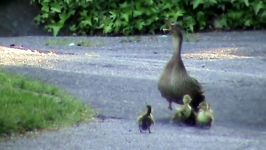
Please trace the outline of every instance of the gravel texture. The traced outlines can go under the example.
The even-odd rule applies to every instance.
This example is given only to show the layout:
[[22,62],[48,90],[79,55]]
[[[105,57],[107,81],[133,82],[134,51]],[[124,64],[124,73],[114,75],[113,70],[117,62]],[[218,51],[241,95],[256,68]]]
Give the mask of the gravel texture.
[[[101,115],[92,122],[58,130],[30,133],[26,136],[16,136],[0,142],[0,150],[19,149],[25,150],[48,149],[170,149],[242,149],[264,149],[266,145],[266,99],[264,95],[266,91],[266,31],[257,31],[255,32],[219,32],[194,34],[196,40],[184,42],[182,52],[185,65],[190,74],[201,82],[204,88],[207,100],[211,105],[215,113],[215,123],[210,129],[202,129],[193,127],[179,126],[170,123],[169,119],[174,112],[169,111],[167,102],[161,97],[157,88],[157,81],[164,66],[171,56],[173,49],[170,36],[107,37],[24,37],[0,38],[0,46],[7,46],[13,44],[24,49],[17,50],[0,47],[0,64],[8,71],[15,72],[59,86],[78,97],[86,104],[92,105]],[[156,123],[152,130],[153,134],[139,134],[136,123],[136,119],[139,114],[144,111],[146,103],[153,106]],[[47,42],[52,40],[65,40],[71,42],[64,45],[47,45]],[[74,45],[81,40],[91,43],[85,47]]]

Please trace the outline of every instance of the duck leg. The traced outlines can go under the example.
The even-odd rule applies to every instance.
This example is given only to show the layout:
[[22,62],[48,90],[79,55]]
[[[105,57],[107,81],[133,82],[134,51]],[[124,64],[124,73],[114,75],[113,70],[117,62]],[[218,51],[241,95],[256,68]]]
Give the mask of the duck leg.
[[142,133],[144,132],[140,129],[139,128],[140,133]]
[[142,133],[142,130],[140,125],[139,128],[140,133]]

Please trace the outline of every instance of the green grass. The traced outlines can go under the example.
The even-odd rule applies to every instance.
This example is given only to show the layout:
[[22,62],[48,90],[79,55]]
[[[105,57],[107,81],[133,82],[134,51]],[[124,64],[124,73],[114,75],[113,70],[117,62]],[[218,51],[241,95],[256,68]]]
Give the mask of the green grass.
[[40,129],[52,129],[64,126],[68,126],[83,121],[90,120],[94,115],[93,110],[65,92],[53,86],[45,84],[39,81],[28,80],[23,77],[6,73],[0,70],[0,136],[7,136],[13,133],[24,133],[28,131],[32,131]]

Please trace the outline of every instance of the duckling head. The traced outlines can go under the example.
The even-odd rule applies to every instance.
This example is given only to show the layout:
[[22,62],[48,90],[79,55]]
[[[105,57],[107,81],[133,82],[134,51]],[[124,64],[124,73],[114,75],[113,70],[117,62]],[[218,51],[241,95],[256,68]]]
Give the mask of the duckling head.
[[202,110],[207,111],[209,109],[209,105],[206,101],[202,101],[199,105],[198,108]]
[[190,104],[192,100],[192,98],[187,94],[183,96],[183,103],[186,104]]
[[148,115],[152,113],[151,112],[152,110],[151,105],[146,105],[147,109],[147,113]]

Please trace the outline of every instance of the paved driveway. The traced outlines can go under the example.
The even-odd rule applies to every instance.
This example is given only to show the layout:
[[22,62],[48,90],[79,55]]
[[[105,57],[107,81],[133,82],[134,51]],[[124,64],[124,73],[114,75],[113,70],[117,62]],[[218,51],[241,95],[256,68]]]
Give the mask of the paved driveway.
[[[73,127],[52,131],[36,133],[30,136],[16,137],[10,140],[0,142],[0,149],[33,149],[139,149],[227,149],[263,149],[266,145],[266,100],[265,96],[266,88],[266,31],[250,32],[203,33],[194,35],[191,41],[186,41],[183,46],[183,57],[185,65],[190,74],[202,83],[207,99],[211,104],[215,113],[215,122],[212,128],[208,130],[189,127],[176,126],[168,122],[173,113],[167,109],[168,105],[160,95],[157,89],[157,81],[164,65],[172,55],[171,37],[167,36],[116,37],[26,37],[0,38],[0,45],[5,46],[12,44],[21,45],[25,48],[38,49],[41,53],[28,51],[19,54],[15,52],[7,53],[0,49],[0,62],[7,70],[30,76],[61,87],[78,97],[86,104],[92,105],[101,115],[91,123],[86,123]],[[135,119],[145,108],[146,103],[153,106],[157,124],[152,128],[153,134],[139,134]],[[82,40],[87,42],[88,47],[69,46],[69,43],[77,43]],[[45,44],[53,41],[63,41],[64,45],[52,44]]]

